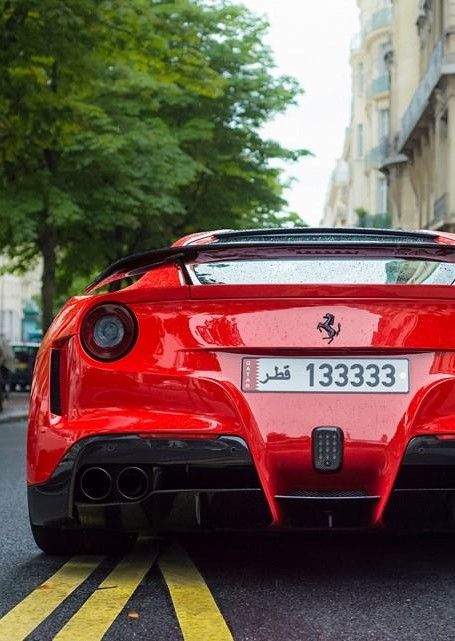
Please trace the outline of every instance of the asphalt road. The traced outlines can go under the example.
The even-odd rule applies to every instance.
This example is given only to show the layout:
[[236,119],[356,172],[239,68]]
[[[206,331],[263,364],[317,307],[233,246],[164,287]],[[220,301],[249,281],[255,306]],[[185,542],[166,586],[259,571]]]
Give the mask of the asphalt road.
[[108,640],[175,641],[278,641],[455,640],[455,543],[451,537],[392,538],[361,536],[224,537],[141,543],[127,558],[48,558],[35,547],[28,528],[24,481],[25,425],[0,425],[0,641],[32,640],[83,641]]

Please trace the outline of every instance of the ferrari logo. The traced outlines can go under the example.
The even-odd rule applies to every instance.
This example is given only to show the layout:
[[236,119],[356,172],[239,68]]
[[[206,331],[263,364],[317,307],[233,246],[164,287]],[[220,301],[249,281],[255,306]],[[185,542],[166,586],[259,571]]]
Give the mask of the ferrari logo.
[[320,322],[317,326],[319,332],[325,331],[327,334],[327,336],[323,337],[323,340],[327,340],[329,345],[339,335],[341,331],[341,326],[339,322],[337,325],[337,329],[334,328],[335,318],[333,314],[328,313],[324,315],[324,322]]

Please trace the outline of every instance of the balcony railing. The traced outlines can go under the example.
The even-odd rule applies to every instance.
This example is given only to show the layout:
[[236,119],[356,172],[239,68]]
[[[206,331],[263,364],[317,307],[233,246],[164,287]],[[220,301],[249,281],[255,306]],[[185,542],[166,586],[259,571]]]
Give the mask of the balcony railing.
[[390,80],[388,74],[383,74],[372,81],[368,89],[368,98],[372,98],[376,96],[389,91],[390,89]]
[[432,53],[428,67],[409,105],[402,118],[400,131],[398,139],[398,151],[402,150],[423,114],[429,103],[430,98],[443,72],[444,50],[444,43],[442,37],[437,43]]
[[366,158],[366,168],[367,170],[378,167],[380,163],[381,156],[380,155],[380,151],[379,147],[373,147],[369,152]]
[[392,13],[392,8],[388,7],[375,12],[372,16],[371,21],[371,30],[377,30],[381,28],[385,27],[391,24],[393,16]]
[[366,157],[366,169],[376,169],[380,167],[383,163],[389,152],[390,144],[387,136],[384,136],[378,145],[370,150]]

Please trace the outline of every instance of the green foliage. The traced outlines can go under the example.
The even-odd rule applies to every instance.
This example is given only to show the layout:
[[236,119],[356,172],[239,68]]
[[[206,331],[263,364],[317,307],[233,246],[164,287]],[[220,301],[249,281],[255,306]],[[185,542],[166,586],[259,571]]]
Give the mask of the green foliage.
[[16,268],[25,268],[38,258],[44,258],[43,311],[45,325],[50,321],[54,296],[72,289],[75,282],[123,254],[169,243],[179,234],[201,229],[294,224],[298,216],[281,214],[286,205],[280,170],[274,165],[277,160],[296,160],[308,152],[287,150],[261,136],[261,125],[294,103],[300,91],[293,79],[274,75],[271,52],[262,42],[267,25],[243,8],[223,1],[179,0],[0,0],[0,250],[10,256]]
[[369,214],[367,210],[362,207],[356,207],[354,211],[357,216],[357,226],[360,227],[366,227],[367,225],[367,220],[369,216]]
[[382,229],[391,228],[392,222],[391,214],[386,212],[385,213],[369,214],[369,212],[361,207],[359,207],[354,210],[357,215],[357,227],[365,227]]

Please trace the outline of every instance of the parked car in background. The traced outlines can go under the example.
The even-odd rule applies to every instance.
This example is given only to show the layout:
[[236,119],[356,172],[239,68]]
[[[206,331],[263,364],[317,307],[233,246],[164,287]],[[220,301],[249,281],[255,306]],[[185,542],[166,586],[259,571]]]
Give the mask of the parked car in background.
[[11,379],[10,383],[12,391],[29,389],[31,385],[34,365],[36,357],[40,344],[37,342],[18,342],[11,344],[11,346],[15,356],[16,365],[15,372],[11,374]]

